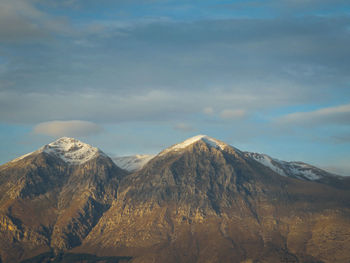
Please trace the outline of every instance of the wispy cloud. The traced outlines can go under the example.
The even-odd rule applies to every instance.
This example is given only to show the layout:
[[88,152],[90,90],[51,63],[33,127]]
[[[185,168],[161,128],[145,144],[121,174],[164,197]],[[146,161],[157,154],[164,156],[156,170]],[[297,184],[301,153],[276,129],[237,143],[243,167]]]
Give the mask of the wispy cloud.
[[51,15],[41,10],[35,5],[36,1],[30,0],[2,0],[0,3],[0,43],[9,43],[24,44],[30,42],[39,42],[50,37],[52,33],[66,34],[72,32],[71,27],[66,18]]
[[96,134],[101,132],[102,128],[98,125],[94,123],[86,121],[76,120],[69,121],[53,121],[41,123],[35,126],[33,130],[34,134],[40,134],[55,137],[69,136],[74,137],[82,137]]
[[350,133],[346,133],[348,134],[340,134],[332,136],[331,139],[333,141],[336,143],[340,143],[341,144],[346,143],[350,143]]
[[246,116],[246,111],[242,109],[223,109],[225,110],[221,111],[220,116],[222,119],[230,120],[233,120],[240,119]]
[[[0,121],[35,123],[49,120],[82,119],[97,122],[143,121],[166,120],[172,118],[181,121],[199,113],[217,117],[215,113],[224,118],[238,118],[241,113],[225,111],[238,108],[253,113],[257,111],[296,104],[321,103],[331,97],[335,99],[350,95],[350,89],[345,88],[349,82],[350,58],[348,30],[350,19],[342,17],[337,19],[325,17],[298,20],[286,19],[243,19],[209,20],[186,22],[169,22],[161,20],[121,28],[117,21],[110,21],[93,36],[81,33],[88,31],[89,23],[84,22],[81,31],[68,35],[55,30],[56,39],[50,43],[43,42],[38,45],[19,46],[8,44],[0,48],[2,56],[0,63]],[[35,15],[41,22],[46,19],[41,10],[35,9],[40,13]],[[105,38],[104,34],[110,34],[110,38]]]
[[317,14],[320,12],[333,13],[337,13],[341,12],[341,8],[349,7],[349,2],[346,0],[300,0],[302,1],[294,0],[267,0],[263,1],[257,0],[251,0],[247,1],[242,0],[229,4],[221,4],[227,8],[231,8],[235,10],[245,11],[260,10],[268,11],[281,14],[288,15],[304,15]]
[[281,117],[277,120],[279,124],[285,125],[300,125],[307,126],[322,125],[337,124],[346,125],[350,125],[350,104],[344,104],[346,105],[341,105],[333,107],[322,108],[314,111],[304,112],[298,112],[285,115]]
[[195,131],[195,128],[191,125],[187,123],[177,123],[174,127],[175,130],[177,130],[185,132]]

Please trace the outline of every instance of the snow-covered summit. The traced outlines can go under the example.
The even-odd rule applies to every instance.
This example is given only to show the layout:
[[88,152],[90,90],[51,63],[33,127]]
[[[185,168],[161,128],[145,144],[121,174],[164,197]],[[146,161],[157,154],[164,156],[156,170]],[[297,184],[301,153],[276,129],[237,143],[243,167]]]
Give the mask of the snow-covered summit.
[[59,139],[42,147],[36,151],[26,154],[15,159],[11,161],[11,163],[16,162],[34,154],[36,154],[44,152],[48,154],[52,155],[61,159],[65,162],[69,164],[81,164],[86,162],[94,158],[100,154],[105,155],[104,153],[97,148],[93,147],[90,145],[73,138],[63,137]]
[[90,145],[82,142],[76,139],[67,137],[63,137],[51,143],[46,145],[39,150],[41,151],[58,157],[67,163],[72,164],[81,164],[87,162],[95,157],[99,154],[104,154],[97,148],[93,147]]
[[180,143],[174,145],[161,152],[160,155],[162,155],[169,152],[176,151],[174,152],[179,151],[199,141],[201,141],[205,142],[208,146],[218,148],[222,150],[228,146],[227,144],[223,142],[213,138],[206,135],[198,135],[193,137],[192,137]]

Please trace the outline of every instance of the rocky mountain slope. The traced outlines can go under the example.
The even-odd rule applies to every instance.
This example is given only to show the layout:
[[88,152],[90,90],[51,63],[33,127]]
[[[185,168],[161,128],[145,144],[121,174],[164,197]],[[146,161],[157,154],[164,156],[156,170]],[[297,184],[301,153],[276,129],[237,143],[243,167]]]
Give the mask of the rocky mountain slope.
[[3,262],[13,262],[48,251],[78,253],[90,253],[100,256],[116,256],[130,258],[132,262],[315,262],[350,262],[350,196],[349,179],[333,175],[303,164],[278,161],[265,156],[243,152],[218,140],[205,136],[196,136],[166,149],[150,160],[139,170],[131,174],[119,168],[101,151],[70,138],[60,140],[35,152],[0,167],[0,206],[1,212],[0,251]]
[[37,151],[16,159],[0,167],[0,250],[2,261],[16,262],[20,259],[28,257],[52,249],[57,251],[66,250],[80,244],[102,215],[110,206],[112,202],[116,198],[118,185],[121,179],[128,173],[117,167],[110,158],[98,149],[71,138],[62,138],[43,147]]
[[[244,152],[244,155],[257,161],[263,165],[269,168],[280,175],[303,180],[314,181],[321,181],[326,179],[324,178],[329,178],[336,179],[334,178],[342,179],[342,177],[328,172],[314,166],[299,161],[295,161],[289,162],[273,158],[265,154],[256,153],[250,152]],[[154,155],[133,155],[129,156],[116,157],[112,158],[116,165],[130,172],[135,172],[139,170],[148,163],[151,159],[155,157]],[[189,139],[190,140],[186,140],[186,145],[187,144],[200,137],[203,137],[203,135],[199,135]],[[176,147],[182,144],[178,144],[173,146]]]
[[99,253],[107,253],[133,256],[135,262],[349,262],[350,254],[346,248],[350,248],[350,204],[349,193],[323,184],[282,176],[244,153],[220,141],[204,136],[198,136],[168,148],[155,157],[139,171],[127,177],[122,181],[118,190],[118,198],[86,238],[78,251],[90,250]]

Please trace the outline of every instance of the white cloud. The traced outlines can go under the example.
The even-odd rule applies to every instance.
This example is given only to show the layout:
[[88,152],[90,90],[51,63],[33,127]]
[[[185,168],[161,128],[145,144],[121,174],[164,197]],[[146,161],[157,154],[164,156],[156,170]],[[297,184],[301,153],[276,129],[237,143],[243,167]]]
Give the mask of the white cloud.
[[279,118],[277,121],[280,124],[286,125],[291,124],[310,126],[318,125],[331,124],[343,124],[350,125],[350,104],[346,104],[344,105],[338,105],[340,106],[322,108],[314,111],[306,112],[298,112],[285,115]]
[[239,119],[243,118],[246,114],[246,111],[241,109],[226,109],[222,111],[221,110],[220,116],[222,119],[233,120]]
[[78,120],[72,120],[68,121],[56,121],[44,122],[39,124],[35,126],[33,130],[35,134],[40,134],[47,135],[55,137],[70,136],[74,137],[87,136],[91,135],[96,134],[102,131],[102,128],[96,124],[91,122]]

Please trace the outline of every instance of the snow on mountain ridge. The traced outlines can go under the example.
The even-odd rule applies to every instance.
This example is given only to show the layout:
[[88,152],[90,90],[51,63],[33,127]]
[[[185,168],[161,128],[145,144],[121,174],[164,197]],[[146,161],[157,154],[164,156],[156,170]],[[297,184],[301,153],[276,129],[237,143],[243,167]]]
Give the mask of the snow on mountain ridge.
[[180,143],[174,145],[166,149],[159,154],[162,155],[171,151],[175,151],[175,152],[183,149],[197,142],[198,141],[202,141],[206,143],[208,145],[212,147],[219,148],[222,150],[228,146],[227,144],[223,142],[210,137],[206,135],[199,135],[192,137]]
[[264,165],[265,166],[269,167],[272,170],[283,176],[289,176],[285,174],[284,170],[279,167],[272,162],[280,162],[279,160],[271,158],[271,157],[265,154],[251,153],[246,153],[255,160]]
[[99,149],[88,144],[82,142],[76,139],[67,137],[63,137],[59,139],[49,144],[48,144],[41,148],[41,151],[50,154],[54,155],[60,158],[67,163],[74,164],[81,164],[86,162],[94,157],[99,154],[104,154]]
[[[199,141],[204,141],[208,146],[223,150],[229,146],[249,158],[251,158],[272,170],[282,176],[291,177],[306,180],[317,180],[322,178],[325,176],[337,176],[310,165],[300,162],[289,162],[276,159],[264,154],[248,152],[242,152],[235,148],[223,142],[205,135],[198,135],[172,146],[159,153],[161,155],[174,151],[175,152],[179,151]],[[84,163],[100,155],[108,156],[97,148],[73,138],[63,137],[55,141],[46,145],[34,152],[23,155],[11,161],[13,163],[25,158],[36,153],[44,152],[57,157],[61,159],[68,164],[76,165]],[[133,155],[135,156],[114,157],[113,160],[117,166],[130,172],[134,172],[140,169],[154,157],[154,155]]]
[[86,162],[92,159],[98,155],[98,154],[105,155],[102,151],[97,148],[73,138],[66,137],[62,137],[53,142],[50,143],[42,147],[36,151],[23,155],[11,161],[13,163],[25,158],[32,154],[45,152],[45,153],[56,156],[65,162],[69,164],[81,164]]
[[279,174],[283,176],[292,177],[305,180],[316,180],[320,179],[324,176],[326,172],[318,168],[305,163],[299,162],[289,162],[276,159],[269,156],[265,154],[260,154],[256,153],[246,152],[246,156],[250,157]]
[[116,157],[112,158],[112,159],[117,166],[121,168],[130,172],[134,172],[139,170],[155,156],[153,155],[141,155],[137,154],[139,155],[126,156],[120,157]]

